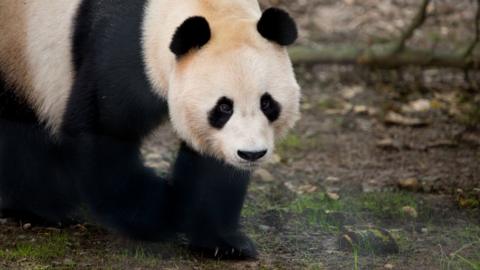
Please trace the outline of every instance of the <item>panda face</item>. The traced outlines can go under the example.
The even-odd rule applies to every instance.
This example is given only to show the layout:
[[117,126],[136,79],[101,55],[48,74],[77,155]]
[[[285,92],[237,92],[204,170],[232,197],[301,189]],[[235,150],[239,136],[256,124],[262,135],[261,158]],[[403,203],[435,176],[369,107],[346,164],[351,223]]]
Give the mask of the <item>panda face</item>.
[[208,44],[200,50],[187,54],[178,61],[174,73],[170,79],[168,94],[171,121],[179,136],[195,149],[201,153],[213,156],[239,168],[250,169],[260,165],[271,157],[274,150],[275,140],[284,135],[288,129],[292,127],[299,117],[299,105],[300,93],[286,49],[261,38],[256,38],[247,42],[236,41],[231,43],[231,47],[219,42]]

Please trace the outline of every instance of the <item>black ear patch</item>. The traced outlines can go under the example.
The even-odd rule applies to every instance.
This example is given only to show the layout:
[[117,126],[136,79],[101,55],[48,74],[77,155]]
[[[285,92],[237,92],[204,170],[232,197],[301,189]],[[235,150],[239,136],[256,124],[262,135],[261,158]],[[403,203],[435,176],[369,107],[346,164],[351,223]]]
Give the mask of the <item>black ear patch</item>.
[[188,53],[191,49],[196,48],[200,48],[206,44],[211,38],[211,33],[209,25],[207,21],[204,17],[197,16],[191,17],[184,21],[177,29],[172,39],[170,46],[170,50],[178,57]]
[[296,40],[298,36],[298,32],[296,24],[287,12],[277,8],[270,8],[265,10],[260,20],[257,25],[257,29],[263,37],[269,40],[277,43],[283,46],[287,46],[293,44]]

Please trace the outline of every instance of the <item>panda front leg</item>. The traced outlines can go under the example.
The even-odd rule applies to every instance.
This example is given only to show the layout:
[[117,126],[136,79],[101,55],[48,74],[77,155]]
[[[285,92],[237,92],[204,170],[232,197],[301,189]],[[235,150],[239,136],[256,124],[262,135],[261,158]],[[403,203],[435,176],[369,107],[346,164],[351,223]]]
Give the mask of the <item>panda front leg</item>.
[[131,237],[143,240],[159,240],[167,238],[173,235],[172,196],[171,186],[163,179],[156,176],[154,172],[144,167],[139,150],[139,144],[131,141],[118,139],[113,137],[97,135],[93,135],[89,140],[90,149],[84,152],[89,156],[84,159],[90,163],[84,168],[88,168],[89,176],[84,178],[84,182],[81,183],[81,194],[96,219],[102,223]]
[[205,256],[223,259],[243,259],[256,258],[257,254],[254,244],[247,236],[240,231],[239,220],[249,182],[250,173],[233,167],[213,158],[201,155],[186,145],[182,143],[172,176],[176,199],[176,205],[178,226],[185,232],[190,241],[190,245],[194,251],[198,251]]

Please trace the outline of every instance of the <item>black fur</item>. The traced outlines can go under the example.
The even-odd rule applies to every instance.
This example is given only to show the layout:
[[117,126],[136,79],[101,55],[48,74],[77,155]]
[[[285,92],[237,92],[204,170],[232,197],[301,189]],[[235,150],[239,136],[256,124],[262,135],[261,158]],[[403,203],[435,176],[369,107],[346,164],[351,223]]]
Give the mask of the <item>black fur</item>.
[[269,120],[270,122],[274,122],[275,121],[279,118],[281,111],[281,105],[275,100],[273,98],[269,93],[265,93],[261,98],[260,105],[262,111]]
[[211,33],[209,25],[206,19],[200,16],[196,16],[187,19],[182,25],[178,27],[173,37],[170,45],[170,49],[173,53],[179,57],[187,53],[192,49],[196,48],[200,48],[206,44],[211,38]]
[[295,21],[292,19],[288,13],[280,9],[276,8],[270,8],[265,10],[260,20],[257,25],[257,28],[260,34],[265,38],[271,41],[278,43],[279,45],[286,46],[293,44],[296,40],[298,36],[298,32]]
[[[239,217],[248,183],[248,174],[209,157],[202,156],[183,144],[171,180],[161,179],[143,165],[139,149],[143,139],[167,117],[167,103],[155,94],[146,77],[141,48],[141,32],[146,0],[83,0],[76,19],[72,61],[75,68],[75,80],[60,133],[57,138],[52,138],[28,106],[14,95],[15,89],[6,85],[0,78],[0,203],[4,213],[28,213],[56,224],[77,217],[78,212],[86,210],[101,223],[133,237],[149,240],[163,239],[178,233],[186,233],[193,249],[206,251],[209,256],[228,258],[242,258],[255,256],[255,249],[250,240],[239,231]],[[188,45],[176,44],[177,49],[201,45],[198,39],[191,40],[182,35]],[[196,35],[188,25],[186,34]]]
[[63,146],[53,139],[40,122],[33,111],[23,99],[15,94],[16,89],[9,85],[0,76],[0,214],[23,218],[29,217],[43,224],[54,225],[69,220],[74,213],[74,207],[78,202],[70,176],[70,166],[64,162],[72,153],[67,143]]
[[[215,128],[218,129],[222,129],[230,119],[234,112],[234,104],[232,100],[228,98],[224,97],[223,97],[221,98],[220,98],[216,105],[210,112],[208,117],[210,125]],[[224,107],[228,107],[225,110]]]
[[26,101],[17,95],[12,87],[7,86],[6,82],[2,78],[0,73],[0,119],[21,122],[35,123],[37,119],[34,112],[28,105]]
[[200,155],[183,143],[173,172],[175,195],[177,199],[177,205],[180,209],[179,216],[180,226],[191,240],[191,247],[207,256],[226,259],[235,258],[254,258],[257,254],[253,243],[239,231],[239,218],[249,182],[250,176],[248,172],[239,170],[216,159]]

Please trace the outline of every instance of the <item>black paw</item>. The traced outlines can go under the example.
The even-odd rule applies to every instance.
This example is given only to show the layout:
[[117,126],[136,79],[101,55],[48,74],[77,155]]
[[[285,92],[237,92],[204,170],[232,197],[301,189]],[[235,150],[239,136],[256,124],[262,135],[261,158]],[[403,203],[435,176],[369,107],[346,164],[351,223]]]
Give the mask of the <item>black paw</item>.
[[254,244],[252,240],[242,233],[238,232],[237,233],[214,237],[208,237],[204,236],[192,238],[190,245],[190,249],[195,253],[203,257],[224,260],[255,260],[258,255]]

